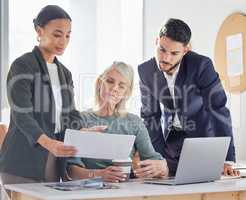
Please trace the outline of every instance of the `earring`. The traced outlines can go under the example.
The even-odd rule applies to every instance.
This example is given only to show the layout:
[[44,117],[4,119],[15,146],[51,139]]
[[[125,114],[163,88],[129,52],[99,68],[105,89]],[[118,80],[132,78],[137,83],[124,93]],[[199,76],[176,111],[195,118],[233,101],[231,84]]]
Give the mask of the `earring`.
[[39,43],[40,41],[40,37],[38,35],[37,38],[36,38]]

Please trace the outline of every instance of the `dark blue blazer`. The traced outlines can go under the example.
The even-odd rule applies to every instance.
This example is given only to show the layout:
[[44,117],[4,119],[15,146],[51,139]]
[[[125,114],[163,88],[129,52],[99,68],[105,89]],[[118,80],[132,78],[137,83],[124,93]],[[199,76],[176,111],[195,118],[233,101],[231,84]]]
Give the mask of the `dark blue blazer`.
[[154,148],[163,155],[165,142],[163,131],[165,134],[169,131],[166,123],[165,130],[162,130],[161,125],[161,114],[160,103],[164,105],[165,109],[165,117],[176,109],[181,123],[187,137],[202,137],[225,136],[229,136],[232,138],[226,160],[231,161],[235,161],[235,152],[232,133],[231,119],[229,110],[225,107],[227,100],[227,98],[219,77],[213,66],[212,62],[209,58],[190,51],[183,58],[179,70],[175,84],[175,96],[176,108],[172,110],[172,99],[170,99],[169,91],[165,77],[158,67],[155,59],[153,58],[145,62],[138,66],[138,71],[140,79],[141,100],[142,104],[141,109],[141,115],[149,132]]

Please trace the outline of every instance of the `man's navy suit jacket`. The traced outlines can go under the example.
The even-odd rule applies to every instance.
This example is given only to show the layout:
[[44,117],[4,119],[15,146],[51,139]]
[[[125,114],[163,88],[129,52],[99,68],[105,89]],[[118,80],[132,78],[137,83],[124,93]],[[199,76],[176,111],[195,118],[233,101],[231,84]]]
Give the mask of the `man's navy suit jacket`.
[[[176,110],[184,131],[185,131],[187,137],[203,137],[226,136],[230,136],[232,140],[229,149],[226,160],[229,161],[235,161],[235,152],[233,139],[230,113],[226,107],[227,98],[219,77],[213,66],[212,62],[209,58],[190,51],[182,59],[175,83],[175,94]],[[163,104],[166,110],[165,114],[172,110],[168,108],[170,101],[169,89],[163,73],[158,68],[155,58],[153,58],[138,66],[138,71],[140,79],[141,100],[142,104],[141,109],[141,115],[149,132],[153,146],[159,152],[164,156],[164,144],[165,146],[164,132],[168,132],[167,125],[163,131],[161,125],[161,116],[162,114],[160,104]],[[171,103],[173,102],[171,98]]]

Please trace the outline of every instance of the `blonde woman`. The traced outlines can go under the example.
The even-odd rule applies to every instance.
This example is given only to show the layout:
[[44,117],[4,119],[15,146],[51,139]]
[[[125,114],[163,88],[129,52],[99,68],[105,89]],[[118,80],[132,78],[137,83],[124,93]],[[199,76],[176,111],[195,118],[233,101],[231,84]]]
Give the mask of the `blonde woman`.
[[[140,178],[147,177],[153,177],[168,176],[168,170],[166,162],[160,154],[155,151],[152,145],[146,128],[141,119],[135,115],[127,112],[126,107],[126,103],[131,95],[133,89],[134,75],[132,67],[122,62],[115,62],[99,76],[96,81],[95,94],[95,107],[87,112],[82,112],[81,115],[85,127],[97,126],[104,125],[108,126],[105,132],[109,133],[128,134],[135,135],[136,137],[135,143],[131,154],[131,158],[136,150],[139,152],[140,160],[141,160],[139,164],[141,168],[134,170],[135,176]],[[103,160],[83,158],[73,158],[68,161],[69,165],[68,169],[70,177],[74,179],[90,178],[96,176],[102,176],[105,181],[115,182],[124,181],[125,177],[118,166],[112,166],[112,160]]]

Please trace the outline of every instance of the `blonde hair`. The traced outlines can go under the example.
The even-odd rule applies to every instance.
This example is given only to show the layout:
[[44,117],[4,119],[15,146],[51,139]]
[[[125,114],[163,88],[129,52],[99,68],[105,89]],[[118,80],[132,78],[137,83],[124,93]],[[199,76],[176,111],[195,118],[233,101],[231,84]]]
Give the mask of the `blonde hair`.
[[127,85],[128,87],[125,98],[122,99],[115,107],[114,114],[117,116],[124,116],[127,114],[126,107],[126,103],[129,98],[131,95],[133,90],[134,80],[134,73],[133,68],[129,65],[123,62],[118,61],[114,61],[111,65],[111,66],[106,69],[102,74],[100,74],[96,80],[95,87],[95,106],[94,108],[95,110],[99,108],[100,98],[100,92],[101,82],[106,79],[108,73],[113,70],[117,70],[127,81]]

